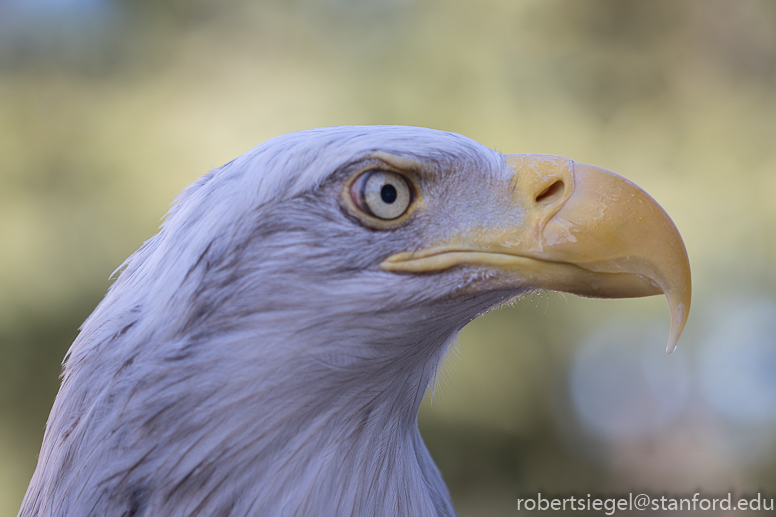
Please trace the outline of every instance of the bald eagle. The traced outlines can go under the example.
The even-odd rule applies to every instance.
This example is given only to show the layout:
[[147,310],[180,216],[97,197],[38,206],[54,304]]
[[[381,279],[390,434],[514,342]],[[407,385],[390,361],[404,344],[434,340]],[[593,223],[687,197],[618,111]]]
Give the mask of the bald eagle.
[[655,201],[633,183],[609,171],[556,156],[525,154],[503,155],[461,135],[422,128],[372,126],[314,129],[274,138],[207,174],[183,191],[159,231],[128,259],[113,286],[85,323],[65,358],[62,384],[49,417],[38,464],[20,510],[20,516],[340,516],[454,516],[450,495],[418,432],[416,415],[422,398],[457,332],[478,315],[534,289],[552,289],[601,298],[666,294],[673,315],[668,349],[673,348],[686,319],[690,300],[690,272],[685,248],[673,223]]

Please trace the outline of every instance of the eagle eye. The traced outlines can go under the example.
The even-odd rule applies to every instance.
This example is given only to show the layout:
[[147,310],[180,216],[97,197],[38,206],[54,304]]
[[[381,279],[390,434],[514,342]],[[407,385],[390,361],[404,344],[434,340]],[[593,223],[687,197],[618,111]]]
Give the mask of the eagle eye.
[[395,172],[383,170],[372,170],[362,175],[356,182],[354,192],[354,200],[360,209],[375,217],[385,220],[393,220],[404,214],[410,206],[412,199],[412,192],[407,179],[403,176]]

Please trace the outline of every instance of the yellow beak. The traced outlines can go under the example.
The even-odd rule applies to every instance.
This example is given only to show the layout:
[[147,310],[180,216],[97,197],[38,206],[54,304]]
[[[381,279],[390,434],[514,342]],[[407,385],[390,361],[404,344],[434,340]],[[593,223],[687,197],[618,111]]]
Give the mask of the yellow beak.
[[547,155],[514,154],[505,156],[507,166],[514,172],[509,186],[513,203],[524,208],[519,224],[479,228],[477,232],[464,231],[460,235],[420,252],[399,253],[388,258],[380,265],[384,270],[420,273],[439,271],[461,265],[483,266],[498,273],[489,280],[489,289],[522,287],[557,290],[590,297],[612,298],[649,296],[662,293],[666,295],[672,316],[667,352],[673,351],[687,320],[691,296],[691,277],[688,257],[678,230],[665,212],[646,192],[630,181],[612,172],[594,166],[575,163],[567,158]]

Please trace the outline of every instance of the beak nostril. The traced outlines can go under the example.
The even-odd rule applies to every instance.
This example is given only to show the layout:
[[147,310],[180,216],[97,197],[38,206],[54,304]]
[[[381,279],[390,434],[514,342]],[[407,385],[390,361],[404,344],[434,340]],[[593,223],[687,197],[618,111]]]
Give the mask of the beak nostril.
[[564,191],[564,184],[562,180],[557,180],[550,185],[544,190],[536,196],[536,203],[541,204],[548,204],[555,201],[561,197]]

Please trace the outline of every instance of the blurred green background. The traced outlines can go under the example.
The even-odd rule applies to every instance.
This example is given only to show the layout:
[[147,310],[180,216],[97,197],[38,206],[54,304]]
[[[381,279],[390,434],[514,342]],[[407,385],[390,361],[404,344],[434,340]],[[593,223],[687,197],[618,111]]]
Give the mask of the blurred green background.
[[177,192],[200,175],[273,136],[312,127],[348,124],[407,124],[460,132],[500,151],[558,154],[613,170],[639,183],[665,207],[684,236],[694,273],[694,303],[687,329],[675,355],[663,353],[669,322],[665,299],[601,301],[545,292],[477,320],[461,333],[459,351],[447,360],[432,399],[423,404],[419,425],[448,483],[460,516],[514,515],[518,495],[648,492],[776,493],[776,2],[769,0],[220,0],[0,0],[0,440],[0,516],[15,515],[33,470],[47,415],[57,390],[60,363],[79,326],[105,293],[111,272],[153,232]]

